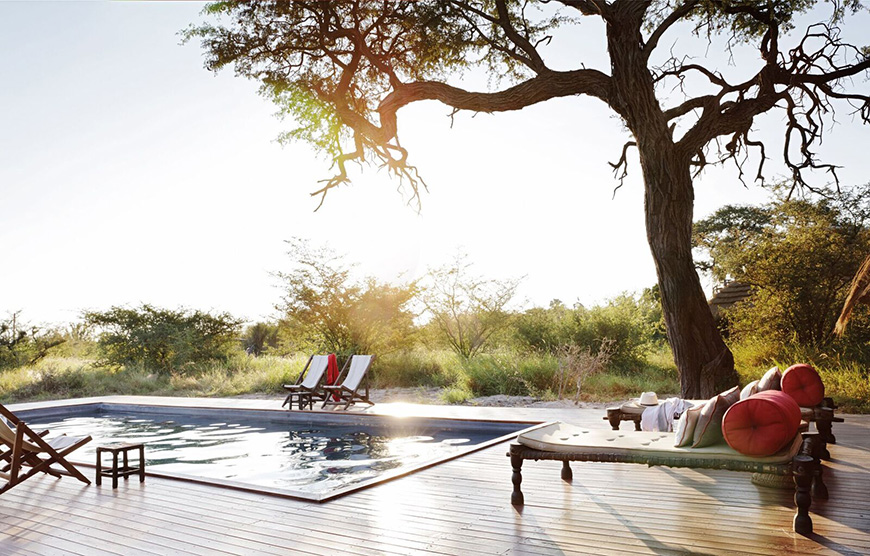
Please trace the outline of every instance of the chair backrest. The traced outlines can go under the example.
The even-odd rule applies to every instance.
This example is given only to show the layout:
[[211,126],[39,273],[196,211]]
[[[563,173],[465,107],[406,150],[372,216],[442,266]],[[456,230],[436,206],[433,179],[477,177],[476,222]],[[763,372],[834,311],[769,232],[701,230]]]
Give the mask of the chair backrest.
[[31,430],[16,416],[4,406],[0,405],[1,410],[0,414],[0,442],[13,446],[17,435],[18,430],[20,424],[25,432],[22,442],[22,449],[26,451],[39,453],[45,451],[42,447],[28,440],[27,437],[36,434]]
[[366,373],[371,365],[373,359],[373,355],[353,355],[351,359],[349,371],[345,379],[342,384],[345,388],[355,391],[359,386]]
[[11,445],[14,443],[16,434],[13,428],[12,423],[7,420],[3,415],[0,415],[0,440]]
[[314,389],[321,380],[327,368],[328,362],[328,356],[322,355],[314,355],[309,366],[307,373],[301,384],[304,387],[308,389]]
[[[16,426],[4,416],[0,414],[0,442],[13,446],[17,435]],[[29,452],[40,452],[44,451],[43,448],[27,440],[27,432],[25,432],[25,436],[22,440],[22,449]],[[30,430],[26,427],[23,427],[25,431]]]

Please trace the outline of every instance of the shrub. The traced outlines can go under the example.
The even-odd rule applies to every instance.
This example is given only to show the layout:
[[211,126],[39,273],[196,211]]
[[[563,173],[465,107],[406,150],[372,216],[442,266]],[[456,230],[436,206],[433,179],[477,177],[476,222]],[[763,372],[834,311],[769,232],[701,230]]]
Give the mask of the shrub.
[[163,373],[170,373],[183,370],[184,366],[213,359],[225,359],[238,331],[241,321],[225,313],[214,315],[199,311],[161,309],[145,304],[139,308],[133,309],[114,307],[104,312],[86,312],[83,316],[85,322],[102,330],[98,342],[101,358],[100,364],[118,366],[140,364]]
[[535,308],[528,310],[517,318],[515,332],[521,350],[531,348],[535,350],[555,353],[564,346],[575,346],[579,349],[586,350],[593,356],[598,354],[604,340],[608,340],[609,349],[608,366],[618,369],[631,369],[641,365],[646,354],[658,343],[662,343],[661,324],[661,309],[651,290],[647,290],[638,298],[625,294],[616,297],[603,306],[598,306],[588,309],[578,305],[571,309],[567,308],[558,300],[554,300],[547,309]]
[[259,322],[246,328],[242,342],[245,350],[249,355],[259,356],[278,347],[279,343],[279,326],[274,324]]
[[471,273],[472,264],[466,262],[467,256],[460,253],[451,264],[429,270],[420,297],[434,325],[449,348],[465,359],[470,359],[484,350],[493,340],[496,335],[511,324],[513,315],[506,308],[515,295],[520,279],[499,280],[485,279]]
[[294,239],[287,242],[290,246],[288,254],[293,262],[291,271],[276,274],[284,283],[283,301],[277,308],[285,314],[280,324],[283,348],[290,351],[325,350],[339,354],[374,353],[381,355],[408,347],[413,337],[414,316],[409,307],[417,291],[415,283],[394,285],[373,279],[355,280],[351,272],[353,265],[346,264],[342,258],[327,247],[315,248],[303,239]]
[[20,322],[20,312],[14,312],[6,320],[0,321],[0,370],[16,368],[25,365],[32,364],[47,356],[51,349],[63,343],[64,339],[57,333],[53,331],[44,331],[37,327]]
[[591,376],[602,372],[608,364],[613,351],[613,340],[603,339],[597,353],[593,354],[591,348],[582,348],[576,345],[566,345],[559,349],[558,354],[559,367],[557,380],[558,384],[557,398],[561,399],[573,389],[576,393],[575,402],[579,399],[584,382]]
[[453,364],[451,355],[446,352],[431,352],[414,350],[398,352],[377,358],[371,371],[375,385],[379,388],[396,387],[409,387],[424,386],[433,387],[446,386],[452,382],[450,369]]

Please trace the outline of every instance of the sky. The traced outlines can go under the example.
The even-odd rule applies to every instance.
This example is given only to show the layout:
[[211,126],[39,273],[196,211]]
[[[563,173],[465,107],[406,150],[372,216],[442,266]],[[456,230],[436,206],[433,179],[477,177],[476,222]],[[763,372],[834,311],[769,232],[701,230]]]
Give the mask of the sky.
[[[273,273],[291,269],[285,240],[298,236],[345,254],[361,274],[391,281],[418,278],[429,268],[449,262],[459,249],[467,253],[475,273],[491,278],[523,278],[516,305],[545,306],[553,299],[593,306],[624,292],[638,292],[657,280],[643,225],[643,191],[636,156],[630,158],[629,177],[614,196],[615,179],[607,162],[616,160],[628,136],[621,124],[601,102],[582,97],[560,99],[505,114],[458,114],[451,128],[448,108],[435,102],[416,103],[399,111],[400,138],[428,184],[419,214],[386,173],[371,167],[351,172],[353,183],[329,194],[321,210],[309,195],[330,172],[330,161],[303,144],[279,145],[275,138],[293,125],[275,118],[276,107],[257,94],[257,84],[224,71],[216,75],[203,69],[203,55],[197,43],[180,44],[179,31],[200,20],[201,3],[192,2],[0,2],[0,316],[19,309],[30,323],[60,324],[78,320],[81,311],[142,303],[228,312],[251,321],[270,318],[281,293]],[[869,130],[841,111],[821,153],[840,166],[844,185],[867,182]],[[725,204],[765,202],[768,193],[756,185],[742,186],[733,168],[708,170],[696,183],[695,218],[703,218]],[[558,35],[545,54],[554,67],[606,66],[599,26],[583,23],[580,34]],[[678,29],[669,39],[732,72],[751,71],[758,56],[738,50],[730,68],[721,52]],[[768,166],[776,177],[783,115],[775,112],[760,119],[754,127],[770,142]],[[463,77],[463,86],[483,89],[485,76],[473,72]],[[859,34],[870,22],[864,15],[849,32]]]

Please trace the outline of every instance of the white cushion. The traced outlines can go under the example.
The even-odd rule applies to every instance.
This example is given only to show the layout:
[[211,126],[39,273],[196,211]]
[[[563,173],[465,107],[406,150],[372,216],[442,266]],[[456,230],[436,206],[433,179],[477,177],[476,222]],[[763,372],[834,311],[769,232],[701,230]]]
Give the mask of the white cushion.
[[518,435],[518,442],[531,448],[543,451],[562,453],[572,453],[593,455],[610,454],[627,456],[642,453],[649,456],[672,457],[684,456],[691,459],[746,461],[775,464],[787,463],[797,454],[802,442],[801,436],[797,435],[791,444],[775,455],[764,457],[752,457],[741,454],[724,443],[700,448],[674,447],[674,433],[635,431],[626,432],[597,430],[593,431],[564,423],[558,422]]
[[694,440],[694,433],[703,405],[699,404],[690,408],[683,412],[675,427],[674,434],[674,446],[681,447],[690,446]]
[[759,380],[755,380],[746,385],[740,392],[740,400],[745,399],[757,393],[758,389]]

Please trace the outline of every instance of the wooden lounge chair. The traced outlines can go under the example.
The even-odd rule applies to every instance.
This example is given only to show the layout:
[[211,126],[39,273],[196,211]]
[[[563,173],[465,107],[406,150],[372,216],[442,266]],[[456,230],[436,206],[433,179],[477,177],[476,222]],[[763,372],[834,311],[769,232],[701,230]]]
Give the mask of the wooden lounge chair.
[[[811,407],[800,407],[802,420],[813,423],[819,433],[819,441],[821,445],[818,449],[821,459],[830,460],[830,454],[827,448],[827,443],[836,444],[836,439],[832,431],[832,424],[836,422],[844,422],[844,418],[833,415],[836,407],[831,397],[826,397],[821,404]],[[606,408],[606,416],[602,418],[608,421],[614,431],[619,430],[621,421],[633,421],[636,431],[641,431],[641,422],[643,411],[647,408],[634,401],[630,401],[617,406]],[[688,400],[695,406],[704,404],[708,400]],[[680,415],[676,414],[674,419],[678,419]]]
[[[344,404],[344,411],[359,401],[371,405],[375,405],[369,398],[369,386],[367,375],[375,356],[371,355],[353,355],[340,374],[339,379],[344,375],[344,380],[338,386],[324,386],[323,390],[326,395],[322,408],[332,405],[339,405]],[[361,385],[365,381],[365,388],[364,393],[360,392]],[[339,399],[335,400],[333,395],[337,395]]]
[[294,398],[298,402],[298,406],[300,410],[304,409],[306,405],[312,409],[315,399],[318,401],[323,400],[324,394],[319,388],[327,369],[329,356],[321,355],[312,355],[308,360],[302,372],[297,379],[296,383],[292,384],[284,384],[283,388],[289,392],[282,405],[282,407],[289,404],[288,409],[292,410]]
[[66,460],[66,456],[90,441],[91,437],[74,437],[63,435],[49,439],[44,439],[45,431],[39,433],[35,432],[4,406],[0,405],[0,444],[5,450],[0,458],[0,480],[4,480],[5,484],[0,481],[0,495],[40,472],[54,476],[69,475],[87,484],[91,481]]
[[562,480],[571,481],[573,476],[569,461],[624,463],[635,463],[676,467],[719,469],[754,472],[753,482],[760,485],[784,487],[793,480],[797,510],[793,524],[795,532],[802,534],[812,534],[812,522],[808,512],[812,498],[828,499],[828,492],[822,480],[822,469],[818,457],[818,432],[799,433],[789,445],[778,453],[767,457],[753,457],[742,455],[723,443],[702,448],[674,448],[674,433],[638,432],[622,434],[612,431],[593,431],[557,422],[536,429],[520,435],[510,446],[508,454],[511,462],[513,490],[510,501],[514,505],[524,505],[524,496],[521,490],[523,460],[562,460]]

